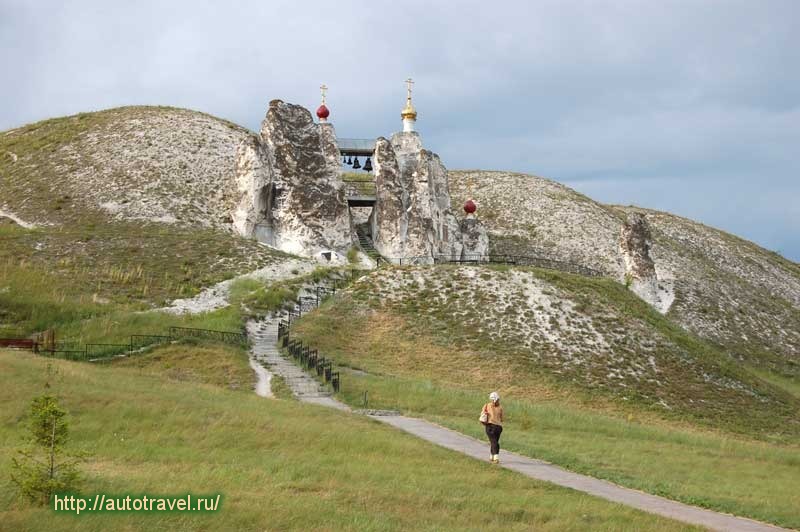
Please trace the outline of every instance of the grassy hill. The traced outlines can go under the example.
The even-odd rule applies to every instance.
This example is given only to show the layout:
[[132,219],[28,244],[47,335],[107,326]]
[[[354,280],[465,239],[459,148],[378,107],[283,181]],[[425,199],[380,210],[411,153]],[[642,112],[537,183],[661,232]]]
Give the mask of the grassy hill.
[[722,347],[732,358],[796,381],[800,378],[800,266],[776,254],[728,233],[671,214],[632,207],[604,205],[550,180],[527,174],[477,171],[449,171],[453,206],[460,208],[471,190],[478,207],[478,215],[487,225],[493,252],[541,255],[593,267],[622,282],[624,270],[618,247],[620,229],[628,212],[643,212],[650,225],[654,240],[651,252],[660,279],[666,279],[674,286],[675,300],[667,315],[686,329]]
[[767,383],[731,361],[718,348],[686,333],[614,282],[531,269],[475,267],[383,269],[362,280],[317,311],[295,323],[292,333],[344,367],[341,397],[354,406],[391,409],[426,418],[480,438],[480,426],[474,420],[489,391],[500,390],[509,419],[503,436],[507,448],[634,488],[722,511],[795,527],[800,526],[795,510],[800,504],[796,487],[800,472],[800,397],[795,390]]
[[165,107],[123,107],[103,111],[47,120],[0,133],[0,206],[9,204],[20,218],[43,224],[73,225],[88,220],[131,220],[216,228],[224,227],[234,192],[233,174],[236,149],[240,141],[248,137],[249,131],[232,123],[195,111]]
[[[251,134],[242,128],[198,112],[162,107],[128,107],[49,120],[0,133],[0,210],[10,211],[28,227],[24,227],[0,216],[0,334],[25,335],[56,325],[62,335],[82,336],[84,341],[109,341],[133,333],[163,331],[166,326],[203,322],[199,319],[133,313],[162,306],[175,299],[193,296],[203,288],[238,275],[284,261],[287,255],[232,235],[224,215],[230,198],[229,173],[233,171],[235,149],[239,140]],[[229,326],[240,327],[238,320],[222,319]],[[222,323],[213,317],[208,323]]]
[[[82,493],[223,494],[221,510],[215,513],[54,514],[51,509],[31,507],[16,500],[7,474],[0,475],[0,512],[3,530],[109,530],[487,530],[586,530],[688,530],[685,526],[571,491],[531,480],[433,446],[368,419],[291,401],[269,400],[210,384],[175,381],[135,369],[54,361],[58,372],[53,389],[70,413],[73,446],[92,452]],[[26,410],[31,397],[42,392],[46,360],[19,353],[0,353],[0,463],[7,464],[21,438]]]
[[[357,406],[368,396],[369,406],[400,409],[479,436],[475,416],[488,390],[499,388],[512,415],[505,444],[521,452],[629,486],[712,508],[798,528],[800,467],[800,266],[733,235],[667,213],[601,204],[553,181],[517,173],[450,171],[452,199],[458,209],[471,190],[495,253],[542,255],[602,270],[608,278],[592,279],[528,268],[488,267],[391,268],[378,271],[296,325],[295,332],[344,365],[341,398]],[[641,529],[674,526],[584,498],[510,477],[464,461],[361,420],[300,405],[251,398],[246,360],[240,350],[221,347],[176,345],[100,368],[57,362],[65,373],[63,395],[83,427],[77,439],[103,456],[91,469],[95,485],[115,490],[176,491],[218,489],[234,497],[235,514],[206,521],[171,516],[135,521],[131,528],[258,528],[477,529],[494,528]],[[267,266],[286,267],[293,258],[230,233],[235,147],[250,131],[196,111],[159,107],[127,107],[45,121],[0,133],[0,335],[25,335],[55,326],[59,340],[118,342],[135,333],[162,334],[171,324],[236,331],[253,305],[267,307],[296,288],[268,288],[253,280],[235,285],[232,306],[189,316],[150,311],[235,276]],[[627,213],[643,212],[652,227],[655,269],[675,287],[675,302],[663,316],[625,289],[617,238]],[[4,388],[3,454],[15,445],[25,401],[38,387],[42,362],[25,355],[0,355]],[[54,516],[25,508],[6,495],[0,502],[14,528],[70,528]],[[493,521],[472,504],[488,488],[492,502],[506,496],[511,504]],[[143,436],[131,450],[108,432]],[[358,459],[343,450],[359,446],[358,433],[369,441]],[[96,529],[114,527],[113,517],[92,518]],[[378,463],[386,453],[403,457],[399,463]],[[328,519],[306,512],[313,505],[321,507]],[[111,417],[116,406],[126,413],[125,421]],[[175,425],[176,438],[160,430]],[[396,492],[383,485],[409,484]]]

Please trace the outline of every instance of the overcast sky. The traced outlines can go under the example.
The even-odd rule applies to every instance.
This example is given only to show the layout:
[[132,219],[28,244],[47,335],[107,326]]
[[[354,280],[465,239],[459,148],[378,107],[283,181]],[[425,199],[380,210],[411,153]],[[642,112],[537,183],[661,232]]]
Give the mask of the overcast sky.
[[414,77],[418,124],[426,146],[439,153],[448,167],[514,170],[556,179],[600,201],[668,210],[738,234],[800,262],[800,0],[698,1],[568,1],[468,2],[364,1],[169,1],[145,2],[0,0],[0,54],[3,82],[0,86],[0,130],[45,118],[130,104],[172,105],[205,111],[257,130],[270,99],[278,98],[314,109],[319,103],[319,84],[328,84],[331,118],[340,137],[386,136],[399,129],[405,77]]

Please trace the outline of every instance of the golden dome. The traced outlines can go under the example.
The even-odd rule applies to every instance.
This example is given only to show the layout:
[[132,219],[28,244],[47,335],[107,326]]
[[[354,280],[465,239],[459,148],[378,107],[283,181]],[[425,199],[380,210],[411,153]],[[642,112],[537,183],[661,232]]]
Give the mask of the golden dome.
[[411,101],[411,97],[408,97],[405,108],[402,110],[401,115],[402,119],[410,118],[415,121],[417,117],[417,113]]

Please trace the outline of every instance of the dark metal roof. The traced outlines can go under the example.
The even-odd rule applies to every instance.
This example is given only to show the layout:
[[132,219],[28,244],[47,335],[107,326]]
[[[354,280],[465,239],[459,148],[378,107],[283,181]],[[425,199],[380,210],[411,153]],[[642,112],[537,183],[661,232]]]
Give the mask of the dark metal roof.
[[340,152],[344,154],[361,155],[372,155],[375,149],[376,139],[357,139],[339,138],[337,140]]

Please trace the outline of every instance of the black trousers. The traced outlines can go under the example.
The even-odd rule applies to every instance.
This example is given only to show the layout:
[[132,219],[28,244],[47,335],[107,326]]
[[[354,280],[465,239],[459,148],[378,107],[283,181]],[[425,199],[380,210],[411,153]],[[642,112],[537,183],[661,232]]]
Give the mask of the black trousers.
[[485,425],[485,430],[490,442],[490,451],[492,455],[499,454],[500,449],[499,440],[501,434],[503,429],[502,425],[497,425],[489,423]]

